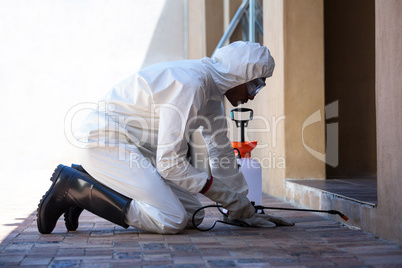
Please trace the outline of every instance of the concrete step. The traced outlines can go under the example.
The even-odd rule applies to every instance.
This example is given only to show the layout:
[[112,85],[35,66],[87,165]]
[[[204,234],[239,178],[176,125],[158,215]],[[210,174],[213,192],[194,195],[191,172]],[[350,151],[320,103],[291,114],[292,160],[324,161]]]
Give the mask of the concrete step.
[[333,215],[325,213],[320,213],[321,215],[343,223],[349,226],[359,228],[364,230],[369,221],[367,221],[373,214],[378,204],[377,197],[377,183],[375,178],[363,178],[359,179],[338,179],[316,180],[286,180],[285,184],[286,188],[286,200],[298,207],[319,210],[338,210],[350,219],[345,221],[337,215]]

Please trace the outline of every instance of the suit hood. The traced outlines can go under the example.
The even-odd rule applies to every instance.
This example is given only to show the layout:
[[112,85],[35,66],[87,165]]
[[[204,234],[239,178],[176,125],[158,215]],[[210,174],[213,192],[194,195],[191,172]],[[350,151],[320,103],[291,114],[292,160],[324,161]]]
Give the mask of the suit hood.
[[216,100],[222,100],[225,93],[230,89],[239,85],[250,81],[257,78],[267,78],[272,76],[275,65],[274,59],[272,57],[268,48],[257,43],[241,41],[237,41],[217,50],[211,58],[206,57],[201,59],[201,61],[211,77],[211,83],[207,86],[211,89],[210,98]]

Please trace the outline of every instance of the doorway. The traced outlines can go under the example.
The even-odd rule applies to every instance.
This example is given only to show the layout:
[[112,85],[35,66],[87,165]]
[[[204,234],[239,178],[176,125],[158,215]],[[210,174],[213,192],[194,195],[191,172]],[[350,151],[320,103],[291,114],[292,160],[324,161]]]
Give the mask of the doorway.
[[329,104],[338,101],[338,117],[329,119],[329,123],[338,122],[338,164],[334,166],[326,165],[326,179],[333,179],[332,183],[339,188],[339,183],[346,183],[344,191],[358,193],[359,189],[365,190],[355,198],[366,199],[373,201],[377,199],[377,183],[376,179],[377,167],[376,136],[375,85],[375,0],[357,0],[353,1],[343,0],[332,1],[324,0],[325,68],[325,103]]

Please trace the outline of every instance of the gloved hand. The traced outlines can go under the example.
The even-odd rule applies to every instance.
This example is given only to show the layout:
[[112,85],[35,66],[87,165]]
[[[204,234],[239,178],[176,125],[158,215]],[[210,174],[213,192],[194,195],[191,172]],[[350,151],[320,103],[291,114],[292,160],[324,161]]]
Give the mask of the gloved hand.
[[251,218],[242,220],[242,221],[246,223],[250,226],[259,227],[266,227],[285,226],[292,226],[295,224],[294,223],[284,219],[280,217],[276,217],[268,214],[261,214],[255,213]]
[[229,219],[246,219],[252,217],[255,213],[255,209],[249,200],[245,195],[238,193],[232,190],[223,182],[216,178],[211,178],[212,182],[209,187],[205,192],[200,192],[207,197],[216,202],[220,203],[223,207],[229,211]]
[[231,220],[226,217],[224,217],[224,221],[228,222],[232,224],[236,224],[245,226],[254,227],[261,227],[268,228],[278,226],[292,226],[295,224],[280,217],[277,217],[266,214],[261,214],[255,213],[253,216],[247,219],[237,220]]

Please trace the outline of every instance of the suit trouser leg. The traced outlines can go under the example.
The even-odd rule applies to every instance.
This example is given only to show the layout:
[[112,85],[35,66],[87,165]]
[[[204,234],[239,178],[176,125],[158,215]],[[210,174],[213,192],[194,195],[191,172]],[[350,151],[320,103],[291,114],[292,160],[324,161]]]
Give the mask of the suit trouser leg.
[[80,157],[80,163],[87,172],[98,181],[118,192],[133,199],[126,214],[126,223],[131,226],[140,229],[158,233],[176,233],[185,228],[188,221],[188,214],[180,199],[172,188],[164,179],[160,177],[154,166],[141,153],[135,146],[116,146],[99,148],[81,149],[79,153]]

